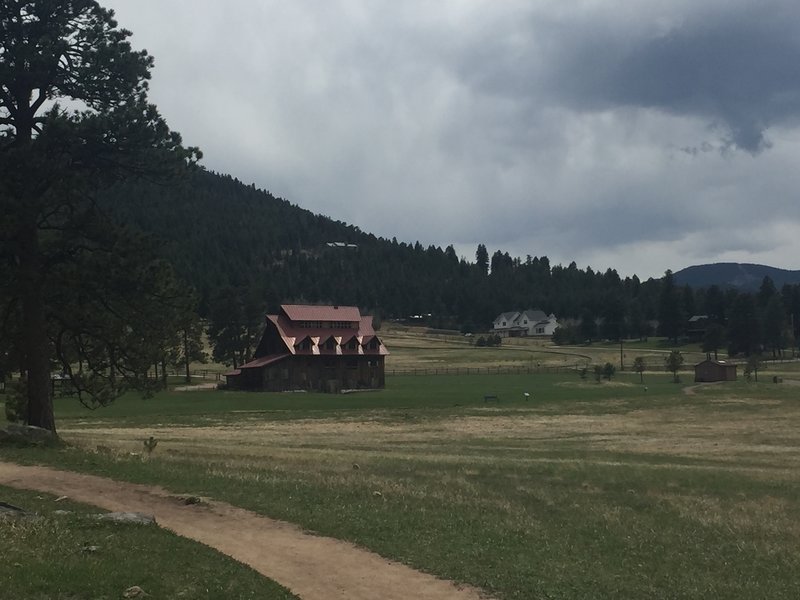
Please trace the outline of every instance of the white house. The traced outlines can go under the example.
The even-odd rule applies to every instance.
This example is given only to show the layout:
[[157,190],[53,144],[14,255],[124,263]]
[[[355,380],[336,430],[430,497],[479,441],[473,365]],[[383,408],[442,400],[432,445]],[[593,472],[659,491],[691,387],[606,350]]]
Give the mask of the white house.
[[554,314],[548,315],[540,310],[529,309],[521,312],[507,312],[500,315],[493,321],[493,332],[503,337],[520,337],[524,336],[539,337],[551,337],[559,323]]
[[501,313],[493,322],[493,332],[498,333],[508,330],[515,326],[515,322],[521,313],[516,311],[512,312]]

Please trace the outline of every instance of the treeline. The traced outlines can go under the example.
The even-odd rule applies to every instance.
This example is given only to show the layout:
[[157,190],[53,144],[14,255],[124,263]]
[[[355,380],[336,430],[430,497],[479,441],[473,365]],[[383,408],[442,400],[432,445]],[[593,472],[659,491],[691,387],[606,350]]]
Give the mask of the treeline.
[[[568,317],[579,317],[585,308],[600,314],[611,298],[625,303],[635,301],[646,317],[654,318],[658,281],[641,283],[636,277],[621,280],[615,271],[595,272],[591,268],[579,269],[575,264],[551,266],[548,257],[513,258],[500,250],[489,256],[484,245],[477,247],[476,256],[459,257],[451,245],[445,248],[376,237],[350,225],[307,211],[233,178],[199,170],[178,185],[160,186],[141,181],[118,186],[104,197],[102,204],[120,223],[155,236],[162,251],[183,278],[194,286],[200,299],[199,309],[203,316],[211,316],[215,304],[228,303],[233,294],[244,305],[255,304],[272,311],[283,301],[331,302],[357,305],[390,319],[429,314],[431,326],[486,329],[498,313],[519,308],[537,308]],[[344,242],[351,247],[330,247],[327,242]]]
[[[715,285],[692,292],[687,286],[683,294],[678,294],[674,287],[670,287],[671,277],[669,272],[662,282],[662,309],[666,315],[662,328],[663,334],[675,339],[682,335],[696,335],[705,352],[717,356],[722,349],[730,356],[751,356],[765,354],[775,357],[783,356],[787,350],[794,351],[800,338],[800,284],[784,284],[779,291],[770,278],[765,276],[757,293],[743,292],[733,289],[724,290]],[[706,318],[690,324],[686,318],[688,314],[701,315]]]
[[770,278],[765,276],[757,293],[743,292],[732,288],[723,289],[715,284],[705,288],[694,289],[687,285],[681,287],[675,286],[672,272],[668,271],[658,283],[656,320],[642,320],[635,303],[627,304],[632,310],[626,310],[623,305],[610,305],[598,314],[587,308],[580,319],[564,321],[554,335],[554,342],[561,344],[589,343],[598,339],[640,338],[653,334],[665,336],[675,344],[685,341],[700,342],[705,352],[718,358],[721,352],[730,356],[751,356],[765,354],[775,357],[784,356],[787,350],[794,351],[800,338],[800,284],[785,284],[779,291]]
[[785,286],[780,292],[766,282],[758,296],[712,287],[707,290],[676,286],[670,272],[664,278],[641,281],[636,276],[621,278],[615,270],[595,271],[590,267],[551,265],[547,256],[516,258],[499,250],[490,255],[484,245],[478,245],[474,257],[459,257],[452,246],[444,248],[377,237],[358,228],[300,208],[228,176],[197,170],[178,185],[160,186],[140,181],[115,188],[102,202],[118,221],[160,239],[161,250],[180,275],[197,290],[199,314],[210,321],[210,332],[219,349],[216,358],[239,364],[245,360],[263,324],[263,315],[286,301],[356,305],[383,319],[419,316],[431,327],[485,332],[498,313],[535,307],[556,315],[564,324],[559,333],[561,340],[570,342],[641,337],[656,333],[677,340],[688,332],[688,318],[705,313],[716,327],[708,344],[750,354],[763,345],[778,352],[798,338],[791,321],[800,309],[797,286]]

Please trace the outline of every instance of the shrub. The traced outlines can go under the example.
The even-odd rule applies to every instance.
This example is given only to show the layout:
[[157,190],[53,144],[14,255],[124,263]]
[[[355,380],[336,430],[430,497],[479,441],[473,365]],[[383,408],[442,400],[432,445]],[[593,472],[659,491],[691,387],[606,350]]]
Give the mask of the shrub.
[[614,365],[607,361],[603,367],[603,376],[606,380],[610,381],[614,375],[616,370]]

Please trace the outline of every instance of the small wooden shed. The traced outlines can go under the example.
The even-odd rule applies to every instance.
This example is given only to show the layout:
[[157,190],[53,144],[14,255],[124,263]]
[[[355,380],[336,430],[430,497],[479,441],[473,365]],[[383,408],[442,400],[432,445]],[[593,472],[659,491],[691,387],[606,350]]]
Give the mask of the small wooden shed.
[[724,361],[707,359],[695,365],[695,382],[705,382],[734,381],[737,379],[737,365]]

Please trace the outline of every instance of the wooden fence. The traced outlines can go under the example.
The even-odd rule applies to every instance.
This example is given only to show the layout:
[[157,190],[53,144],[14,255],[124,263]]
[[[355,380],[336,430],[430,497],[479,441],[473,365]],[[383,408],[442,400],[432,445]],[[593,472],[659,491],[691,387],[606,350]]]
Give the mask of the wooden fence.
[[535,367],[525,366],[465,367],[448,367],[403,369],[385,369],[386,376],[419,376],[442,375],[504,375],[547,374],[573,372],[579,371],[584,366],[576,364],[565,366],[547,366]]

